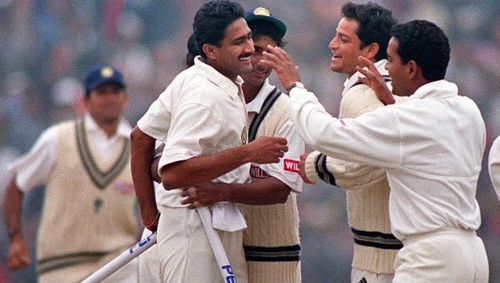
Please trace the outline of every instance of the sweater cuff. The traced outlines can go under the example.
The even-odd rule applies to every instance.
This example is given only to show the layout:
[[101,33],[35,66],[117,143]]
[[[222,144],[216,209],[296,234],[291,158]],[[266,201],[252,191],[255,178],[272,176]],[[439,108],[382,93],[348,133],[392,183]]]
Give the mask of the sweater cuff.
[[328,164],[328,157],[324,154],[320,153],[314,160],[314,164],[315,166],[314,170],[321,180],[328,184],[336,186],[336,180],[334,175],[329,171]]
[[317,183],[321,181],[321,179],[317,171],[316,170],[316,162],[321,153],[318,151],[314,151],[307,156],[305,163],[305,173],[307,178],[313,183]]

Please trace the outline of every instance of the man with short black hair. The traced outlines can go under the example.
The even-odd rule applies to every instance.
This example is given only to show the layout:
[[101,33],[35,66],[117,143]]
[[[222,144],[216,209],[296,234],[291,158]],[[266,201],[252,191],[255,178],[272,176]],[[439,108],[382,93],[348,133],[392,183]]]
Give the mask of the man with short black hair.
[[[194,37],[201,55],[194,58],[194,66],[180,73],[140,119],[131,139],[140,146],[132,147],[132,169],[144,225],[154,231],[158,222],[158,249],[161,256],[160,276],[163,282],[216,282],[221,280],[217,264],[199,217],[195,210],[187,209],[188,205],[182,204],[180,189],[211,180],[222,183],[245,183],[249,181],[249,162],[266,163],[278,162],[287,148],[285,138],[269,137],[247,144],[248,127],[243,95],[241,89],[242,80],[238,75],[252,69],[250,58],[254,51],[250,30],[244,18],[244,12],[241,6],[233,1],[208,1],[197,12],[193,23]],[[247,282],[246,267],[242,246],[242,230],[247,226],[237,205],[226,202],[214,204],[211,208],[213,225],[218,231],[238,282]],[[164,197],[158,200],[159,212],[157,212],[149,168],[152,158],[151,143],[155,139],[166,143],[159,165]],[[200,203],[194,203],[194,207],[200,207]],[[141,143],[148,145],[144,148]]]
[[190,188],[182,194],[188,198],[182,203],[191,204],[198,202],[202,205],[211,205],[220,201],[228,201],[246,204],[242,207],[248,226],[243,235],[243,242],[248,270],[248,280],[255,283],[288,282],[301,282],[299,224],[299,218],[295,194],[302,192],[302,180],[298,174],[297,167],[300,154],[304,151],[304,143],[294,128],[286,112],[288,97],[268,81],[272,70],[261,63],[262,53],[268,45],[284,47],[283,38],[287,30],[286,25],[266,8],[260,7],[247,11],[245,18],[252,31],[255,52],[251,57],[253,70],[240,74],[244,80],[243,90],[250,123],[249,142],[264,136],[278,136],[286,138],[288,142],[288,150],[279,163],[263,164],[252,164],[250,174],[253,182],[245,184],[207,184]]
[[[400,96],[410,96],[405,102],[388,106],[352,119],[337,119],[330,116],[311,93],[304,88],[295,86],[300,79],[294,65],[286,52],[277,48],[269,48],[266,54],[267,64],[277,69],[281,83],[290,88],[291,101],[288,110],[295,125],[304,139],[316,149],[328,155],[386,169],[388,181],[390,186],[389,210],[393,234],[405,244],[396,257],[394,282],[488,282],[488,261],[483,241],[475,234],[481,223],[480,211],[475,196],[485,145],[486,136],[485,125],[477,105],[469,98],[459,95],[456,84],[444,80],[450,56],[450,45],[444,32],[435,24],[420,19],[394,26],[387,50],[388,61],[385,67],[392,79],[393,93]],[[362,82],[373,88],[381,99],[386,100],[392,94],[374,64],[364,57],[360,57],[357,70],[365,76]]]
[[[391,233],[388,204],[389,200],[389,187],[384,169],[344,160],[337,159],[316,151],[302,157],[300,166],[302,170],[301,174],[306,182],[315,183],[322,181],[346,190],[346,200],[348,223],[351,229],[354,240],[351,282],[356,283],[364,281],[368,282],[387,283],[392,282],[394,271],[394,260],[398,251],[402,247],[402,243]],[[342,17],[329,44],[332,54],[330,69],[334,72],[347,75],[341,95],[339,118],[353,118],[385,106],[371,89],[359,80],[361,74],[356,69],[358,56],[364,56],[374,63],[376,67],[384,76],[386,83],[390,88],[391,83],[384,66],[387,61],[386,49],[390,38],[391,29],[395,22],[391,11],[379,5],[372,3],[357,4],[349,2],[342,6]]]

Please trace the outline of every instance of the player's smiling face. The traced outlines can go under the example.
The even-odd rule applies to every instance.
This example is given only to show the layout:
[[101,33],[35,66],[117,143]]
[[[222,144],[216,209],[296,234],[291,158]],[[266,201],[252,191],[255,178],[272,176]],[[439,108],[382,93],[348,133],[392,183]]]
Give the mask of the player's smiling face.
[[384,66],[392,80],[392,93],[399,96],[409,96],[414,92],[409,88],[408,83],[409,79],[407,75],[409,74],[408,68],[408,64],[403,63],[402,59],[398,53],[399,43],[396,38],[392,37],[389,42],[387,50],[387,56],[388,54],[387,62]]
[[359,24],[356,20],[343,17],[339,22],[334,35],[328,46],[332,52],[330,68],[332,71],[347,74],[350,78],[356,71],[357,60],[358,56],[366,56],[366,47],[362,48],[361,49],[362,43],[357,34]]
[[272,69],[267,67],[260,63],[263,58],[263,52],[268,44],[274,47],[277,46],[277,42],[272,39],[270,36],[260,35],[254,38],[255,53],[251,56],[251,60],[253,68],[251,72],[247,72],[242,74],[245,84],[248,84],[257,87],[261,86],[266,78],[272,73]]
[[251,36],[251,31],[246,22],[242,17],[229,25],[226,29],[224,38],[219,47],[213,45],[213,53],[215,61],[214,66],[217,70],[226,76],[231,79],[235,79],[237,75],[251,71],[252,69],[251,57],[254,52],[254,45]]

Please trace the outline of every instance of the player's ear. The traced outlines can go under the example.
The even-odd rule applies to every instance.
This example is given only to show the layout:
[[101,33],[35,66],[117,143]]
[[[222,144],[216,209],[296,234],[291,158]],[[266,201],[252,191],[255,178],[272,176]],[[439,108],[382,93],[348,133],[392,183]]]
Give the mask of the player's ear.
[[414,60],[410,60],[406,65],[408,74],[408,76],[410,79],[414,79],[418,74],[421,71],[419,67],[415,61]]
[[374,42],[368,45],[363,48],[364,52],[364,56],[372,61],[376,61],[376,57],[378,52],[380,48],[379,44]]
[[206,43],[202,46],[203,53],[207,56],[206,57],[211,60],[215,60],[217,57],[215,50],[216,50],[216,46]]

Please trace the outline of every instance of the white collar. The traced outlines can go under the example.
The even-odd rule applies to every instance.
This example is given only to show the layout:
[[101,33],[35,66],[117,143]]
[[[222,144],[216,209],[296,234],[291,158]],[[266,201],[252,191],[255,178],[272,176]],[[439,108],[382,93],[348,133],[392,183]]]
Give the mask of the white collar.
[[201,56],[197,55],[194,60],[194,66],[200,74],[207,78],[210,81],[229,94],[238,96],[240,87],[243,83],[243,79],[238,75],[235,82],[231,80],[219,72],[211,66],[201,61]]
[[[89,112],[86,112],[83,117],[86,130],[90,132],[100,131],[104,133],[104,130],[98,126],[94,119],[90,114]],[[131,131],[132,129],[129,123],[122,117],[121,116],[120,121],[115,136],[119,136],[124,137],[128,139]]]
[[[353,75],[344,82],[344,89],[342,93],[342,96],[355,84],[359,81],[359,77],[363,75],[359,72],[355,72]],[[382,75],[388,75],[388,71],[384,67],[387,61],[386,59],[383,59],[378,61],[374,64],[376,68],[381,74]]]
[[260,111],[266,98],[267,98],[268,94],[274,90],[275,86],[271,85],[268,78],[264,81],[263,85],[254,99],[246,104],[247,111],[250,112],[254,112],[258,114]]
[[458,89],[457,85],[448,81],[444,80],[437,80],[439,81],[434,81],[421,86],[416,90],[414,94],[409,97],[412,98],[417,99],[426,98],[443,98],[450,97],[458,95]]

